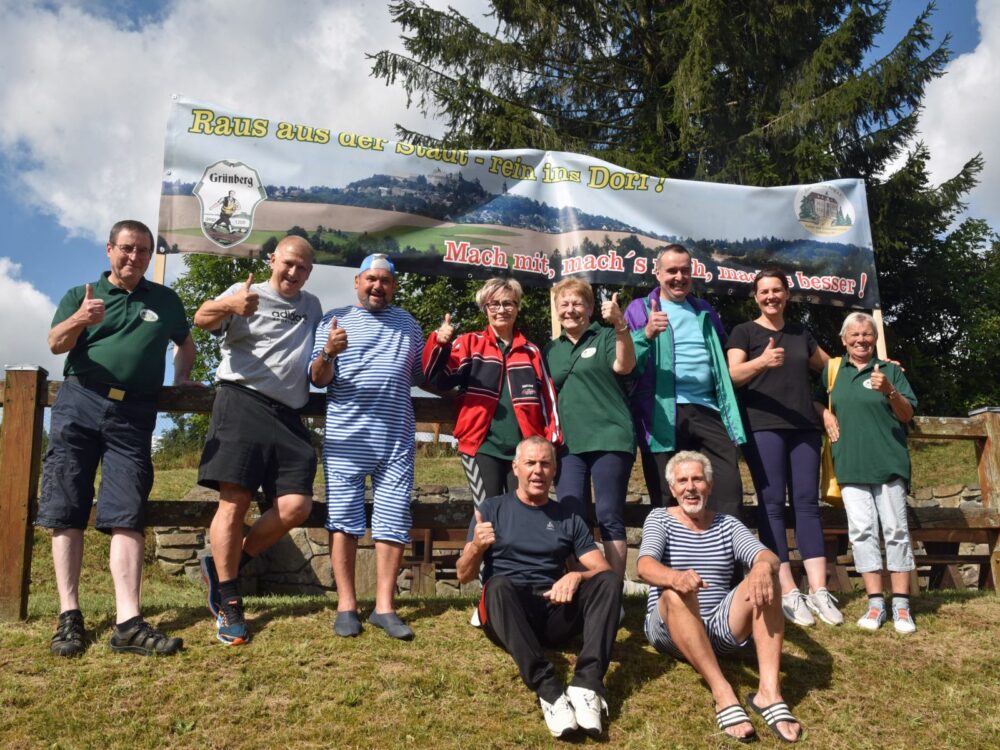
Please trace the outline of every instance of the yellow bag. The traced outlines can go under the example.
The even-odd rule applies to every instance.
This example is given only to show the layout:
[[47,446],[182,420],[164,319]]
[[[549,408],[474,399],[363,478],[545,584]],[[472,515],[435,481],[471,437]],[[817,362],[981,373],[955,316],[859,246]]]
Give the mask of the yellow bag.
[[[832,444],[824,430],[821,459],[819,494],[824,501],[836,507],[844,507],[840,487],[835,474],[832,453]],[[830,358],[827,367],[827,378],[828,408],[832,409],[832,392],[842,359],[838,358]]]

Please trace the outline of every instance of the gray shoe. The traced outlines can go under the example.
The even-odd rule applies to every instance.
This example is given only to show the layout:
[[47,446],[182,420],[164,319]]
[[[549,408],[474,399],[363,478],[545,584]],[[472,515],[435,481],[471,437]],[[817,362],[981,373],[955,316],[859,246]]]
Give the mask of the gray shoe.
[[395,612],[391,612],[380,614],[373,612],[368,619],[369,623],[384,630],[388,636],[396,639],[408,641],[414,639],[414,631],[402,621]]
[[356,611],[338,611],[336,615],[333,628],[337,636],[344,637],[352,637],[360,635],[362,631],[362,624]]
[[805,600],[808,609],[817,617],[828,625],[834,626],[841,625],[844,620],[843,616],[839,609],[836,605],[837,601],[833,595],[825,588],[820,588],[815,592],[808,595]]
[[815,625],[815,620],[806,602],[806,596],[797,588],[781,596],[782,604],[782,610],[786,619],[795,624],[804,627],[809,627]]

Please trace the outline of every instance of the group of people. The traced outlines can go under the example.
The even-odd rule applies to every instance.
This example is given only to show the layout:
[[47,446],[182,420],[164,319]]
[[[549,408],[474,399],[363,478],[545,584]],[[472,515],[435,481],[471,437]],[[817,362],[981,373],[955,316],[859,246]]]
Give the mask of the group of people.
[[[805,327],[783,318],[790,290],[785,273],[772,268],[757,274],[753,293],[762,315],[727,334],[713,307],[692,295],[691,255],[681,245],[668,245],[655,257],[656,288],[621,311],[616,294],[600,305],[604,326],[593,320],[597,302],[589,283],[569,277],[552,290],[561,334],[543,348],[528,341],[516,324],[523,292],[516,279],[492,278],[476,294],[487,328],[458,334],[449,313],[426,341],[413,316],[393,304],[397,270],[382,253],[365,257],[355,278],[356,303],[322,313],[318,298],[303,289],[315,258],[306,239],[288,235],[270,255],[270,278],[257,284],[252,275],[199,306],[193,323],[219,339],[218,388],[198,474],[199,483],[220,493],[202,572],[219,641],[236,646],[251,640],[239,585],[239,570],[310,515],[317,456],[299,416],[312,384],[328,393],[323,458],[332,566],[338,594],[334,633],[347,638],[363,632],[354,584],[357,541],[370,528],[376,551],[376,600],[367,622],[395,639],[410,640],[415,634],[395,611],[396,581],[409,531],[415,448],[412,385],[455,393],[455,438],[476,508],[457,567],[459,581],[483,581],[473,623],[513,656],[525,684],[536,693],[552,736],[600,733],[607,706],[604,681],[621,616],[626,557],[624,506],[637,447],[653,507],[644,526],[636,572],[650,587],[644,634],[656,650],[690,662],[714,694],[719,729],[742,742],[755,737],[752,721],[719,668],[718,657],[752,644],[760,664],[760,684],[746,702],[779,738],[795,742],[802,728],[780,696],[779,669],[785,618],[801,625],[844,620],[826,586],[825,554],[817,493],[821,431],[829,438],[869,607],[858,625],[874,630],[886,621],[878,527],[884,531],[897,631],[915,630],[907,596],[913,558],[905,516],[909,464],[904,430],[917,402],[899,366],[874,357],[876,327],[865,313],[849,314],[841,332],[847,356],[831,360]],[[95,527],[110,534],[117,616],[109,647],[146,655],[177,653],[183,643],[152,628],[139,613],[144,507],[152,482],[150,444],[167,343],[174,342],[174,383],[188,383],[195,352],[183,306],[172,291],[143,278],[155,245],[151,230],[136,221],[115,224],[106,247],[111,269],[98,282],[69,290],[57,309],[48,341],[53,353],[68,353],[64,384],[53,407],[37,523],[50,529],[61,608],[51,651],[70,657],[88,646],[78,596],[84,530],[93,504],[95,471],[102,468]],[[584,640],[569,687],[564,688],[542,649],[581,633]],[[742,445],[760,501],[760,541],[741,522],[743,493],[737,458]],[[789,563],[785,523],[787,493],[810,591],[799,591]],[[246,534],[243,519],[258,488],[272,501]],[[592,495],[602,549],[595,544],[585,513]],[[371,521],[365,515],[365,481],[370,476],[374,501]],[[822,371],[823,388],[812,392],[809,371]]]

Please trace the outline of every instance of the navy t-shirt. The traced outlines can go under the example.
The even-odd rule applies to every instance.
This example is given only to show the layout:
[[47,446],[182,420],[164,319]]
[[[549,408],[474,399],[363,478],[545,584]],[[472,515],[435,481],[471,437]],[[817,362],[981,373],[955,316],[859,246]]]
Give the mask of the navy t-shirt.
[[[580,557],[597,548],[589,529],[580,517],[557,502],[551,500],[541,507],[530,506],[518,499],[514,492],[485,500],[478,508],[484,522],[493,523],[496,541],[484,555],[483,582],[495,575],[509,577],[515,584],[536,587],[549,587],[564,575],[566,561],[571,556]],[[473,517],[467,535],[467,542],[472,542],[476,523]]]

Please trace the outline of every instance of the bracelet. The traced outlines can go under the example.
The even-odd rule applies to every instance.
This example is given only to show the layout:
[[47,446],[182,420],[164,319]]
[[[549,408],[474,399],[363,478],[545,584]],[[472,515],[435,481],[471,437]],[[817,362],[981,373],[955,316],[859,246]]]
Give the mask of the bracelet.
[[887,395],[887,399],[891,400],[895,398],[898,394],[898,391],[894,389],[888,394]]
[[629,329],[627,325],[620,328],[615,327],[615,331],[618,333],[624,333],[629,331]]

